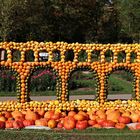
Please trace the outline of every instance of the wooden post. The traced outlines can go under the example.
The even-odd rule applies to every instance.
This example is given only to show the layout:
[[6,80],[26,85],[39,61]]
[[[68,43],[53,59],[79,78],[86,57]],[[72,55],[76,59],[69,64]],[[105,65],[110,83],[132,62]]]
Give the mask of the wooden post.
[[1,56],[0,60],[2,61],[5,60],[5,50],[1,50]]

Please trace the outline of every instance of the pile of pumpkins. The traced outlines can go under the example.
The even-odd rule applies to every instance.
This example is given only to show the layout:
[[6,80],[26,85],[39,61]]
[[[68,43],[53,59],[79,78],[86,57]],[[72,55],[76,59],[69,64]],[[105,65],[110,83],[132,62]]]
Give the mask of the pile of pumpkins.
[[[127,125],[128,124],[133,123],[137,123],[136,127],[135,128],[136,129],[140,129],[140,111],[138,110],[127,111],[121,110],[110,110],[112,109],[106,110],[97,110],[95,109],[91,111],[86,112],[82,111],[78,111],[60,112],[52,110],[48,111],[40,110],[36,111],[32,111],[28,109],[27,111],[19,111],[17,110],[12,112],[4,111],[0,113],[0,128],[3,129],[8,129],[12,128],[19,129],[24,128],[28,126],[43,126],[48,127],[52,129],[56,128],[59,129],[64,129],[69,130],[76,129],[81,130],[85,129],[89,127],[96,128],[109,128],[124,129]],[[135,129],[131,127],[130,127],[130,129]]]

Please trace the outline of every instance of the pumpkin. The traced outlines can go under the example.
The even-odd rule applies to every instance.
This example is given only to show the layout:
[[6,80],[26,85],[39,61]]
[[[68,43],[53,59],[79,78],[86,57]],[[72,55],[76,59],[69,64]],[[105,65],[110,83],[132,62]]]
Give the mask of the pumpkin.
[[46,119],[42,118],[35,121],[35,123],[36,126],[47,126],[47,124],[48,124]]
[[48,127],[53,128],[55,128],[57,126],[57,122],[54,120],[49,120],[48,123]]
[[110,120],[114,122],[118,122],[118,120],[120,116],[120,111],[119,110],[115,110],[110,112],[107,114],[107,120]]
[[16,110],[11,113],[13,117],[14,118],[19,117],[23,117],[24,115],[19,111]]
[[36,115],[38,114],[30,110],[27,110],[25,117],[26,120],[34,120],[34,121],[40,118],[38,117],[40,116]]

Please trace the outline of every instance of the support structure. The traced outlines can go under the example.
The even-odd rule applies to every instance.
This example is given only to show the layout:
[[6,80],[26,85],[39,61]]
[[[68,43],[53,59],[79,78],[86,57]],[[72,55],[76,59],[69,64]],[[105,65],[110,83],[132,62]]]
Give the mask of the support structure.
[[[74,43],[70,44],[63,42],[58,42],[54,43],[50,42],[42,43],[44,42],[38,42],[33,41],[24,43],[6,42],[0,42],[0,52],[1,56],[0,67],[2,69],[11,69],[16,73],[17,77],[16,76],[18,84],[17,88],[18,102],[21,103],[25,103],[30,101],[29,89],[28,88],[30,82],[29,80],[32,73],[36,68],[49,68],[54,70],[57,76],[57,98],[60,102],[64,102],[68,101],[69,94],[68,93],[68,83],[71,73],[75,70],[80,68],[82,69],[84,68],[89,69],[95,73],[97,81],[98,89],[97,95],[99,103],[103,103],[106,101],[107,91],[107,81],[109,74],[113,72],[114,70],[121,69],[130,71],[133,75],[135,80],[134,87],[135,95],[132,97],[137,100],[140,98],[139,80],[140,78],[140,44],[84,44]],[[40,52],[44,52],[48,54],[48,60],[42,62],[39,55]],[[84,51],[87,55],[85,61],[79,61],[79,52]],[[73,60],[66,60],[66,53],[70,50],[74,55]],[[13,53],[17,50],[20,54],[20,59],[17,63],[16,59],[13,59]],[[26,59],[27,55],[26,55],[29,51],[33,53],[33,60]],[[57,52],[60,56],[60,60],[54,60],[54,53],[52,52]],[[124,53],[124,57],[121,62],[118,57],[119,53]],[[132,60],[133,53],[136,56],[134,60]],[[5,50],[6,58],[2,55]],[[94,59],[97,54],[98,54],[98,59]],[[106,59],[110,57],[111,60]],[[105,57],[108,55],[109,57]]]

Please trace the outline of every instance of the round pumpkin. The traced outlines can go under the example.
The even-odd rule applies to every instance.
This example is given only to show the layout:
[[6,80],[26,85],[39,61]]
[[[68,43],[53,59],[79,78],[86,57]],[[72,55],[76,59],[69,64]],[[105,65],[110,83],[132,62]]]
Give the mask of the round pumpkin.
[[34,120],[34,121],[38,119],[39,119],[38,115],[36,115],[38,114],[30,110],[29,109],[26,113],[25,118],[27,120]]

